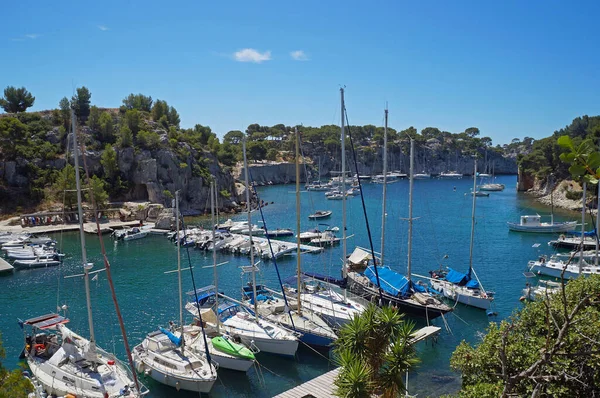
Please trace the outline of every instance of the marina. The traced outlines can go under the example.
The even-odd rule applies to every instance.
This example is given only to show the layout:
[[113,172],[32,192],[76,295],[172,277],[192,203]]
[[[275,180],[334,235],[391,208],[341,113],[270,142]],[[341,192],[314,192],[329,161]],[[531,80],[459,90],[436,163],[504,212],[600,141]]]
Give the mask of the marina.
[[[460,305],[444,317],[453,334],[448,333],[443,319],[432,320],[431,324],[442,328],[436,344],[422,343],[416,346],[422,362],[409,376],[412,394],[438,395],[455,391],[461,380],[448,368],[449,357],[460,340],[476,341],[478,332],[484,331],[488,322],[504,319],[523,304],[519,301],[527,282],[536,284],[522,276],[529,261],[554,251],[546,243],[551,236],[510,233],[506,227],[506,221],[534,211],[547,215],[548,210],[532,203],[528,197],[506,189],[491,193],[490,199],[477,203],[477,230],[473,260],[482,284],[495,292],[494,309],[499,315],[489,318],[484,311]],[[177,307],[177,288],[155,289],[156,284],[174,283],[176,275],[163,273],[175,269],[176,246],[165,236],[169,231],[152,229],[145,239],[121,242],[104,237],[131,344],[139,344],[151,330],[148,325],[166,325],[167,314]],[[75,232],[54,233],[47,231],[66,255],[60,267],[15,271],[0,278],[5,290],[0,298],[3,314],[0,324],[7,353],[6,366],[15,366],[22,346],[22,334],[14,319],[35,316],[66,304],[71,328],[82,335],[87,330],[80,278],[64,278],[79,273],[78,238]],[[415,180],[415,216],[420,218],[414,222],[413,269],[416,274],[425,275],[439,264],[463,270],[468,264],[472,197],[463,195],[473,184],[467,177],[459,180]],[[326,359],[301,344],[293,360],[262,353],[256,355],[258,366],[263,366],[264,382],[252,368],[243,378],[225,369],[219,371],[219,380],[209,394],[214,397],[274,396],[329,371],[331,365]],[[405,270],[406,247],[405,238],[408,181],[402,180],[388,187],[385,263],[398,272]],[[274,203],[263,210],[269,229],[296,227],[288,218],[294,198],[289,185],[257,187],[260,197]],[[241,267],[249,265],[248,256],[217,249],[219,279],[219,290],[236,300],[241,298]],[[340,277],[341,244],[303,257],[303,271]],[[92,297],[96,317],[114,321],[114,310],[107,291],[106,278],[100,271],[91,283]],[[212,252],[188,247],[181,250],[183,269],[190,260],[197,279],[212,281]],[[353,248],[367,239],[358,202],[347,201],[349,246]],[[96,338],[103,347],[110,348],[121,359],[125,358],[122,346],[115,343],[118,330],[112,321],[96,325]],[[381,184],[363,184],[369,218],[381,219]],[[278,285],[273,261],[265,260],[259,264],[257,282],[273,287]],[[295,275],[295,253],[276,258],[283,278]],[[101,267],[98,236],[87,235],[88,255],[99,271]],[[150,390],[149,397],[167,397],[172,390],[142,377]],[[341,201],[332,207],[331,225],[341,225]],[[205,231],[210,231],[210,219],[186,218],[187,224],[202,226]],[[319,225],[305,216],[301,220],[301,230],[306,231]],[[305,215],[314,213],[311,203],[303,197],[301,212]],[[319,191],[312,193],[315,206],[324,206],[326,200]],[[184,291],[191,290],[190,273],[182,272]],[[515,185],[515,177],[499,176],[507,188]],[[571,212],[555,212],[556,220],[574,218]],[[294,245],[293,236],[288,240],[271,240]],[[257,242],[266,243],[266,237],[252,237]],[[40,227],[18,228],[21,233]],[[376,233],[373,241],[377,248],[380,243]],[[233,220],[242,222],[245,217],[240,214]],[[235,234],[237,239],[248,239],[247,235]],[[19,303],[24,312],[8,303]],[[434,380],[448,380],[443,385]],[[254,223],[259,218],[253,213]],[[429,242],[435,238],[435,247]],[[420,326],[427,322],[418,320]]]

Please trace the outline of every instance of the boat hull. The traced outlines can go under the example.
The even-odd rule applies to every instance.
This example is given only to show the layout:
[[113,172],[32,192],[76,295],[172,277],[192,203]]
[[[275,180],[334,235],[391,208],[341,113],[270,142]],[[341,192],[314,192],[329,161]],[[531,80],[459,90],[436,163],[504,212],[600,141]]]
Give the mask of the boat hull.
[[218,364],[219,368],[223,368],[237,371],[246,372],[253,366],[254,362],[253,360],[249,360],[237,357],[233,358],[229,356],[223,355],[217,351],[215,352],[211,352],[211,356],[212,360]]
[[518,232],[539,233],[557,233],[570,231],[576,227],[576,222],[557,223],[550,225],[543,225],[527,226],[516,223],[507,222],[508,228],[512,231]]
[[475,296],[471,294],[463,288],[457,286],[447,281],[436,280],[432,280],[430,284],[432,288],[447,298],[455,302],[481,309],[488,310],[491,306],[493,299],[479,295]]
[[383,303],[379,304],[380,298],[378,290],[362,284],[349,278],[348,287],[351,292],[381,306],[396,306],[401,312],[410,316],[431,319],[436,318],[452,310],[450,307],[443,309],[420,304],[416,302],[399,298],[391,295],[385,292],[382,292]]

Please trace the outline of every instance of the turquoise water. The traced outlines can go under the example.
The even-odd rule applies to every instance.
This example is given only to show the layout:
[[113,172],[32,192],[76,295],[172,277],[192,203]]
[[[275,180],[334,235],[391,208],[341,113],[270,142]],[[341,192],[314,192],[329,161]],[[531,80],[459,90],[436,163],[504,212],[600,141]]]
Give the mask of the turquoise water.
[[[521,214],[548,214],[548,209],[533,204],[527,197],[516,193],[514,175],[496,178],[508,187],[504,192],[492,192],[489,197],[477,198],[477,220],[474,255],[474,267],[485,289],[496,291],[495,309],[499,316],[490,318],[482,311],[459,306],[445,318],[452,332],[443,330],[435,345],[420,343],[419,351],[422,362],[410,376],[410,392],[422,396],[435,396],[454,391],[460,386],[460,378],[449,369],[449,357],[460,340],[476,342],[490,320],[497,321],[507,317],[521,305],[519,299],[526,280],[522,274],[528,261],[551,250],[545,245],[549,237],[508,232],[505,221],[517,221]],[[150,236],[143,240],[115,243],[110,239],[105,239],[116,288],[131,345],[138,344],[147,333],[178,318],[179,305],[176,273],[164,273],[176,268],[176,247],[163,236]],[[16,366],[23,340],[16,320],[55,311],[57,304],[69,306],[70,328],[88,337],[88,327],[82,278],[63,278],[81,272],[79,243],[77,233],[54,234],[68,255],[62,268],[22,271],[0,278],[0,324],[7,355],[5,362],[10,368]],[[462,270],[468,267],[471,218],[471,197],[463,195],[473,186],[471,179],[415,181],[414,217],[413,272],[424,276],[441,263]],[[219,369],[219,378],[210,395],[214,397],[270,397],[333,368],[323,356],[303,347],[294,360],[259,354],[262,372],[250,371],[247,375]],[[399,271],[406,270],[408,180],[388,185],[385,256],[386,264]],[[100,272],[98,280],[91,282],[96,337],[99,345],[125,359],[120,333],[105,276]],[[259,187],[260,198],[271,203],[263,209],[268,228],[295,228],[295,204],[294,185]],[[219,268],[219,289],[237,298],[243,280],[239,266],[248,265],[248,258],[219,253],[218,262],[229,262]],[[307,215],[317,209],[333,209],[333,216],[325,222],[341,227],[341,201],[327,201],[322,192],[302,192],[302,230],[314,227],[315,223],[308,220]],[[348,234],[353,236],[348,241],[349,253],[356,245],[368,247],[367,234],[359,196],[347,201]],[[339,246],[318,255],[303,255],[303,269],[339,276],[343,248]],[[380,251],[381,231],[381,185],[365,184],[364,191],[375,250]],[[213,263],[210,255],[190,248],[189,254],[198,287],[213,283],[212,269],[202,267]],[[88,258],[102,269],[98,239],[87,235]],[[276,287],[276,276],[273,262],[262,263],[260,281]],[[171,397],[175,391],[147,379],[146,384],[151,390],[151,397]],[[290,256],[277,261],[283,278],[295,273],[296,259]],[[183,274],[184,292],[192,289],[189,271]],[[557,219],[580,219],[577,213],[562,212]],[[187,251],[182,249],[182,265],[188,264]],[[253,212],[253,224],[260,220],[260,213]],[[209,224],[207,219],[197,219],[190,222]],[[443,320],[437,319],[433,323],[444,328]],[[539,248],[532,248],[533,243],[542,243]],[[183,397],[197,394],[178,393]]]

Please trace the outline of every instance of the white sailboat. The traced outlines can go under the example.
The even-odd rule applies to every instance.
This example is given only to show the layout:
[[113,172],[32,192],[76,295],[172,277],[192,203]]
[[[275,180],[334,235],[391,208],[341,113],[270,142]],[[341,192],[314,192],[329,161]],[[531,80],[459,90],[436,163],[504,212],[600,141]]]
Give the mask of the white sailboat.
[[134,376],[128,370],[114,355],[103,350],[96,345],[89,286],[89,272],[94,264],[88,263],[83,226],[83,217],[78,158],[79,154],[74,114],[72,110],[71,117],[72,121],[75,171],[77,193],[79,229],[87,307],[90,338],[89,340],[75,333],[65,326],[70,320],[53,313],[29,319],[22,323],[32,328],[32,335],[28,335],[25,340],[24,356],[33,375],[46,393],[55,396],[77,396],[97,398],[140,397],[149,392],[144,386],[138,383]]
[[[137,370],[146,374],[158,382],[175,388],[189,391],[206,393],[210,391],[217,377],[216,369],[206,356],[193,349],[186,340],[183,318],[183,311],[180,254],[181,240],[177,239],[177,246],[178,264],[177,269],[179,289],[180,315],[180,327],[177,331],[173,324],[169,330],[162,328],[147,335],[143,342],[134,348],[133,356],[135,364]],[[179,191],[176,191],[175,206],[176,230],[179,231]]]
[[[208,338],[204,339],[202,335],[202,329],[197,325],[184,328],[186,337],[189,336],[189,344],[194,351],[201,355],[205,352],[207,347],[212,359],[222,368],[239,371],[246,372],[254,365],[255,361],[254,353],[243,345],[233,341],[228,334],[222,334],[219,322],[216,315],[210,307],[201,312],[201,317],[197,316],[197,307],[196,309],[197,322],[204,322],[204,330]],[[215,198],[216,194],[215,183],[211,181],[211,188],[210,192],[211,198],[212,236],[213,242],[216,238],[215,207]],[[218,291],[218,278],[216,256],[216,250],[212,250],[213,268],[213,276],[215,283],[215,291]],[[218,307],[218,296],[215,296],[215,307]],[[186,304],[186,309],[190,308]]]
[[[286,356],[294,356],[298,347],[298,339],[293,333],[286,329],[263,319],[259,318],[256,304],[252,313],[247,310],[244,304],[230,297],[220,294],[215,287],[211,285],[190,293],[202,308],[213,308],[213,314],[218,314],[215,320],[218,324],[221,331],[239,340],[249,347],[256,347],[263,352]],[[185,308],[194,315],[199,316],[196,303],[188,303]],[[255,282],[256,265],[242,268],[246,272],[251,272],[253,282]],[[246,193],[246,200],[248,204],[248,216],[250,222],[250,200],[249,188]],[[245,146],[245,140],[242,141],[245,165],[247,165]],[[251,263],[254,264],[254,250],[250,250]],[[251,232],[249,238],[251,247],[253,244]],[[256,289],[254,284],[254,292],[256,297]],[[248,180],[246,176],[246,183],[248,188]],[[249,221],[246,225],[252,225]],[[219,297],[223,299],[219,302]]]
[[[430,283],[431,287],[442,294],[447,298],[461,303],[470,306],[486,310],[489,309],[494,299],[493,294],[485,290],[479,281],[472,266],[475,230],[475,219],[476,199],[477,195],[472,195],[473,199],[472,204],[471,231],[470,246],[469,268],[466,274],[461,273],[450,268],[438,271],[429,272],[432,276]],[[474,190],[476,185],[477,167],[477,161],[475,159],[474,173],[473,178]]]
[[[284,293],[289,294],[298,299],[298,292],[300,292],[300,302],[298,308],[298,312],[302,306],[319,316],[333,328],[338,329],[350,321],[352,317],[358,315],[365,310],[364,306],[352,300],[333,290],[330,285],[323,283],[310,283],[310,280],[302,276],[301,267],[301,258],[300,237],[298,234],[297,239],[297,284],[296,288],[287,288]],[[342,123],[341,127],[342,151],[342,174],[345,174],[344,145],[345,132],[344,127],[344,113],[343,90],[342,88]],[[296,184],[296,201],[297,229],[300,229],[300,190],[299,181]],[[345,219],[345,199],[343,202],[343,237],[344,259],[346,254],[346,241],[345,236],[346,232]],[[299,174],[299,158],[297,155],[296,160],[296,169],[297,181]],[[296,152],[298,155],[299,138],[296,136]],[[318,243],[323,243],[327,238],[321,238]],[[331,233],[330,239],[338,239]]]
[[[300,302],[296,301],[297,311],[292,311],[283,304],[288,302],[285,297],[281,300],[273,296],[271,291],[262,286],[257,286],[255,275],[257,266],[254,262],[254,251],[250,249],[251,266],[247,267],[243,267],[244,272],[252,272],[252,280],[248,286],[243,287],[243,292],[244,301],[247,307],[252,309],[254,313],[263,317],[270,321],[301,333],[300,340],[307,344],[322,347],[330,346],[337,337],[329,325],[316,314],[308,310],[302,311]],[[244,143],[243,150],[245,172],[246,194],[248,214],[248,223],[251,224],[250,200],[249,194],[250,186],[248,182],[248,174],[246,153]],[[299,168],[295,169],[297,174],[296,179],[298,185],[299,179]],[[252,246],[252,230],[249,234],[250,242],[250,246]],[[298,144],[296,147],[296,159],[299,158]],[[296,128],[296,140],[298,140],[298,134]],[[344,179],[342,179],[342,184],[345,184]]]

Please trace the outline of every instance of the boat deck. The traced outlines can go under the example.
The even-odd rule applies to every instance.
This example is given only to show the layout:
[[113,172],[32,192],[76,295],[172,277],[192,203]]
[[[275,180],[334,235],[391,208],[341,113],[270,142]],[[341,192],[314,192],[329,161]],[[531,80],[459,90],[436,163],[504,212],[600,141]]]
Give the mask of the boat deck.
[[301,398],[305,397],[324,398],[335,397],[333,392],[335,387],[334,382],[339,372],[339,368],[336,368],[320,376],[301,384],[274,397],[275,398]]
[[14,267],[5,260],[1,258],[0,259],[0,273],[6,273],[14,271]]

